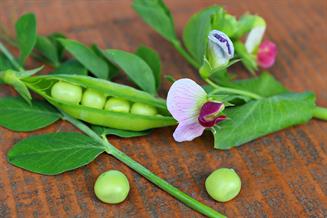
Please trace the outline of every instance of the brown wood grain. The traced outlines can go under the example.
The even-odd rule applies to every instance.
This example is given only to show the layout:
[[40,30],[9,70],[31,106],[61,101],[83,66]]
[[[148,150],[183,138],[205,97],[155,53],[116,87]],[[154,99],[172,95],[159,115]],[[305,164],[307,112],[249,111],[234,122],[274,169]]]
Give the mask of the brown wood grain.
[[[238,148],[224,151],[214,150],[212,138],[209,133],[191,142],[177,143],[172,139],[173,127],[156,130],[149,136],[131,139],[121,139],[114,137],[110,139],[113,144],[163,178],[195,198],[231,217],[327,217],[327,123],[312,119],[308,124],[287,129],[251,142]],[[57,176],[43,176],[31,173],[9,165],[6,159],[6,153],[14,143],[30,135],[59,131],[76,131],[73,127],[67,123],[61,121],[49,127],[33,133],[15,133],[0,127],[0,217],[150,217],[202,217],[150,183],[139,175],[115,159],[106,155],[101,155],[93,162],[85,167]],[[279,49],[277,62],[271,71],[281,82],[294,91],[313,90],[317,95],[319,105],[327,106],[327,24],[327,1],[291,0],[293,1],[280,0],[262,1],[258,0],[244,1],[229,0],[224,1],[204,0],[166,0],[174,16],[178,34],[181,35],[183,26],[191,15],[202,8],[217,3],[224,5],[231,13],[239,15],[246,11],[262,15],[268,22],[267,37],[276,42]],[[163,73],[172,74],[177,78],[188,77],[200,81],[195,70],[190,67],[175,51],[169,44],[144,24],[132,10],[128,0],[71,0],[31,0],[25,1],[1,0],[0,5],[0,20],[13,31],[13,23],[24,12],[33,11],[37,16],[39,33],[46,34],[57,31],[87,43],[97,43],[103,48],[116,48],[134,51],[139,44],[143,43],[159,51],[163,62]],[[204,179],[217,167],[232,167],[241,175],[243,187],[239,196],[228,203],[218,203],[209,198],[204,188]],[[93,184],[99,174],[110,169],[118,169],[127,175],[132,188],[127,200],[121,204],[112,206],[101,203],[94,197]],[[0,86],[0,96],[15,95],[13,90],[4,86]],[[248,74],[238,65],[235,69],[242,78]],[[170,84],[165,80],[161,93],[166,93]]]

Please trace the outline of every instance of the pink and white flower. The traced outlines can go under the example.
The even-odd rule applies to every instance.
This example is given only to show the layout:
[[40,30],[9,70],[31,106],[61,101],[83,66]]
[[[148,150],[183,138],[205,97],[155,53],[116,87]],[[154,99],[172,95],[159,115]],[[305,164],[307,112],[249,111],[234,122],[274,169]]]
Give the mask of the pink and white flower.
[[174,82],[170,89],[168,93],[167,100],[167,107],[169,111],[172,115],[179,123],[173,135],[174,139],[179,142],[186,141],[190,141],[197,137],[201,135],[206,128],[209,128],[226,119],[226,116],[220,114],[224,108],[224,104],[221,102],[209,101],[207,94],[203,88],[192,80],[184,78],[185,79],[180,79]]

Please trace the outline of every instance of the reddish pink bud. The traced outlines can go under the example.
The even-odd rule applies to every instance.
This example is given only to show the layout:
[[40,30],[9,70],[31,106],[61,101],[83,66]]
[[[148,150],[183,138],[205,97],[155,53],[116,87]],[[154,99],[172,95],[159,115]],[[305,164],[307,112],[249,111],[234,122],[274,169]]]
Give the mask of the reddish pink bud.
[[257,55],[257,62],[259,66],[265,69],[270,68],[275,62],[277,54],[277,48],[276,44],[268,40],[266,40],[260,44]]

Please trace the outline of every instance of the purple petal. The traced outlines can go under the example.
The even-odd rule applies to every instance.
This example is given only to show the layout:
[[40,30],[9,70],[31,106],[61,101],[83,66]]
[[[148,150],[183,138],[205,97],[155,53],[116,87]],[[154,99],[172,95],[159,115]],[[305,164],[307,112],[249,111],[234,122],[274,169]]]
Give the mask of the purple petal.
[[205,129],[206,128],[202,126],[196,121],[198,120],[188,120],[190,121],[183,122],[178,125],[173,135],[174,139],[178,142],[188,141],[192,141],[195,138],[201,136],[203,132]]
[[169,111],[172,115],[178,122],[182,122],[191,119],[197,119],[200,112],[201,107],[207,99],[207,95],[203,88],[193,81],[189,79],[180,79],[176,81],[171,87],[168,93],[167,100],[167,107]]
[[277,54],[277,47],[273,42],[266,40],[259,46],[259,48],[257,56],[257,61],[260,67],[264,68],[265,69],[270,68],[275,62]]
[[213,119],[214,120],[209,120],[209,121],[199,117],[199,122],[203,127],[208,128],[215,126],[216,124],[226,119],[227,117],[223,115],[222,115],[220,116],[219,116]]
[[225,119],[227,118],[224,116],[218,116],[218,115],[224,108],[224,104],[220,102],[207,102],[202,106],[198,119],[199,123],[204,127],[211,127]]

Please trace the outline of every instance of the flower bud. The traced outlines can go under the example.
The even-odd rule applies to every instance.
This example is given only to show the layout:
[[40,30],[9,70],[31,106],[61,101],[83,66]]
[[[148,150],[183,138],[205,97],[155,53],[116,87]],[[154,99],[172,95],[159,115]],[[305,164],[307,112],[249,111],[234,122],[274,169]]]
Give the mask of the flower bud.
[[233,44],[229,37],[224,33],[220,31],[216,30],[212,30],[209,34],[208,38],[208,42],[207,59],[213,69],[217,68],[223,65],[227,65],[230,59],[233,58],[234,54],[234,49]]
[[259,16],[255,16],[255,19],[251,30],[249,33],[245,42],[245,46],[248,53],[252,54],[256,53],[259,46],[263,38],[265,31],[266,27],[266,23],[264,19],[263,18]]
[[257,62],[259,66],[265,69],[270,68],[275,62],[275,61],[277,54],[277,46],[272,42],[268,40],[265,40],[259,47],[257,55]]

